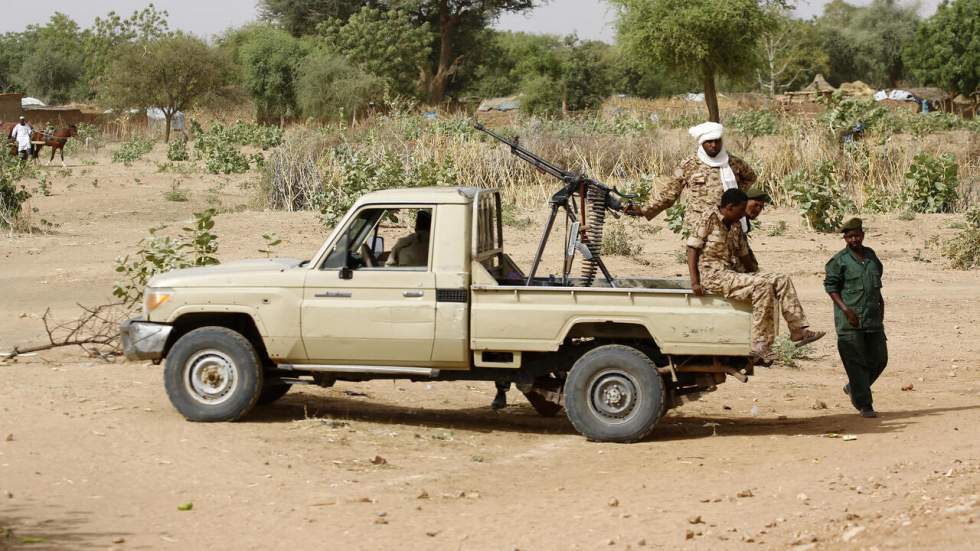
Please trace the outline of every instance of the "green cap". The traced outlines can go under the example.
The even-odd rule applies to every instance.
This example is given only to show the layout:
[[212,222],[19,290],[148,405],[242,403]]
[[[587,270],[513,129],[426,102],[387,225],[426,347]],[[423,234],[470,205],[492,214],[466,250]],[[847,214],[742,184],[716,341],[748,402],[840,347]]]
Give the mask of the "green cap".
[[852,230],[859,230],[863,231],[863,224],[862,219],[854,217],[850,219],[843,224],[840,229],[841,233],[845,233]]
[[767,203],[772,203],[771,197],[766,193],[764,189],[760,187],[754,187],[745,192],[749,200],[754,200],[761,201]]

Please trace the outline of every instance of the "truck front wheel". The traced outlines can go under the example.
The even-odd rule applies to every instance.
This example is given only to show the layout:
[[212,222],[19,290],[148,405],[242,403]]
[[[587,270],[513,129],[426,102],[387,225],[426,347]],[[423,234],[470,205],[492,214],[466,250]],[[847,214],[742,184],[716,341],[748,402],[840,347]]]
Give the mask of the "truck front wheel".
[[172,404],[187,420],[207,422],[235,421],[247,414],[256,404],[262,393],[263,387],[262,366],[254,347],[243,335],[223,327],[203,327],[189,332],[181,337],[172,347],[167,357],[164,373],[166,391]]
[[646,354],[634,348],[621,345],[605,345],[594,349],[583,355],[572,367],[565,382],[565,408],[569,419],[578,432],[593,441],[626,443],[641,440],[651,432],[663,414],[666,400],[664,383],[654,364]]

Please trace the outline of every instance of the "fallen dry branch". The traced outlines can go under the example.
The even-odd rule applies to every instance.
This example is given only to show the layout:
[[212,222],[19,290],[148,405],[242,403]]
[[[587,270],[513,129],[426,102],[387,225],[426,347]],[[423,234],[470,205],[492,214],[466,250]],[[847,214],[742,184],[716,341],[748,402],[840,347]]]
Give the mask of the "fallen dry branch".
[[20,346],[15,346],[11,352],[5,355],[7,359],[13,359],[19,355],[70,346],[78,346],[91,356],[109,361],[120,353],[120,334],[119,325],[130,313],[122,302],[89,307],[78,304],[82,311],[81,315],[71,320],[59,322],[53,319],[49,308],[45,312],[42,318],[48,342],[44,344]]

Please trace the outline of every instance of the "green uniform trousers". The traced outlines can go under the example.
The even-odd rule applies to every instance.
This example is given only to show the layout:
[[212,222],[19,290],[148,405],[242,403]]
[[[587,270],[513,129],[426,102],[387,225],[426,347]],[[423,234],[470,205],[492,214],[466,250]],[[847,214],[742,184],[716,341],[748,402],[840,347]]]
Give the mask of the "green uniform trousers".
[[838,350],[845,368],[849,380],[851,401],[854,406],[859,410],[871,408],[873,403],[871,387],[886,368],[888,360],[887,339],[884,331],[874,331],[864,332],[857,331],[838,334]]

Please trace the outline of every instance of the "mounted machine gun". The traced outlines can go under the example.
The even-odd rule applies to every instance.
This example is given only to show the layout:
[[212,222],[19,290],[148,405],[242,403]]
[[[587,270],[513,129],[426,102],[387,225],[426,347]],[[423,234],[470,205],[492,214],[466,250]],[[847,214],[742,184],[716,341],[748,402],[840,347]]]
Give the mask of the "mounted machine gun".
[[565,185],[549,199],[551,212],[524,285],[532,285],[560,208],[566,215],[566,233],[562,279],[562,286],[571,285],[570,274],[576,253],[581,253],[583,258],[581,277],[584,286],[591,287],[594,282],[597,271],[601,271],[609,286],[616,287],[614,280],[601,258],[601,252],[605,219],[607,210],[616,218],[625,206],[622,199],[631,200],[638,196],[622,193],[594,179],[562,169],[537,156],[520,145],[518,139],[509,140],[495,133],[479,123],[474,123],[476,129],[509,146],[512,154],[529,163],[541,172],[561,180]]

